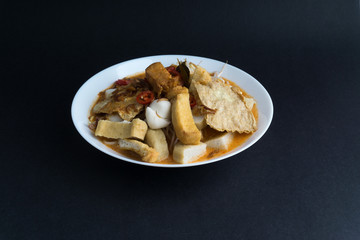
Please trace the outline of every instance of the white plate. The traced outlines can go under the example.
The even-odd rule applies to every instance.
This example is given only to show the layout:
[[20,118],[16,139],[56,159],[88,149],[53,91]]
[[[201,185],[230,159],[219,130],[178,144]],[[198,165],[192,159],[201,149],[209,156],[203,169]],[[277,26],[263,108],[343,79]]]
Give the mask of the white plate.
[[177,59],[182,60],[187,59],[187,61],[199,64],[210,72],[220,71],[225,63],[208,58],[184,55],[160,55],[140,58],[120,63],[110,67],[98,73],[85,82],[78,91],[73,99],[71,111],[73,122],[77,130],[83,138],[93,146],[103,152],[113,157],[133,163],[138,164],[157,167],[184,167],[201,165],[211,163],[228,158],[243,151],[251,146],[261,138],[267,130],[272,120],[273,114],[273,105],[270,96],[264,87],[254,78],[245,72],[233,66],[227,64],[223,72],[222,76],[234,82],[242,88],[249,94],[254,97],[257,102],[258,114],[258,129],[244,144],[225,154],[216,158],[206,161],[198,162],[187,164],[156,164],[143,162],[126,157],[114,151],[103,144],[97,139],[88,127],[88,119],[90,108],[96,99],[99,92],[108,87],[116,80],[137,73],[142,72],[151,64],[159,61],[165,66],[177,63]]

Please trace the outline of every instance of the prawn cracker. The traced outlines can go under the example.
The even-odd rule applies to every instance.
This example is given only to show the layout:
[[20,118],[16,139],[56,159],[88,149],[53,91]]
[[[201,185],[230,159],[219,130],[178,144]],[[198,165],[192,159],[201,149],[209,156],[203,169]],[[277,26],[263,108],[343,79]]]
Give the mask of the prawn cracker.
[[212,109],[214,113],[207,113],[205,117],[206,119],[206,123],[211,127],[219,131],[237,132],[242,133],[248,133],[253,132],[257,129],[255,117],[252,112],[246,106],[239,95],[233,91],[231,86],[219,81],[211,81],[205,85],[198,83],[194,84],[201,102],[205,107]]

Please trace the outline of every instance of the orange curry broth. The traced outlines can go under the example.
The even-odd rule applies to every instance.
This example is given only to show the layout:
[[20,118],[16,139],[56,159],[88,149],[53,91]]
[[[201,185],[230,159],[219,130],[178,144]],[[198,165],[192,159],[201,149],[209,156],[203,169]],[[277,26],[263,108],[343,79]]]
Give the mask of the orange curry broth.
[[[205,154],[198,159],[192,162],[192,163],[204,161],[213,159],[229,152],[242,145],[253,133],[246,134],[248,133],[239,133],[235,132],[234,137],[230,143],[227,150],[218,150],[211,148],[207,147]],[[128,150],[124,150],[119,148],[118,144],[109,144],[112,142],[117,142],[117,140],[112,140],[102,137],[97,137],[103,144],[115,151],[129,158],[136,160],[141,161],[140,156],[133,152]],[[218,131],[214,130],[208,126],[203,130],[204,139],[201,141],[204,142],[210,139],[218,133]],[[171,153],[168,158],[153,164],[180,164],[173,160]],[[253,107],[252,111],[257,123],[258,121],[258,113],[257,106],[256,103]],[[144,78],[146,73],[139,73],[130,76],[127,78]],[[225,84],[240,87],[233,82],[225,78]],[[242,88],[240,88],[242,92],[245,97],[252,97],[245,92]],[[97,103],[97,99],[93,106]]]

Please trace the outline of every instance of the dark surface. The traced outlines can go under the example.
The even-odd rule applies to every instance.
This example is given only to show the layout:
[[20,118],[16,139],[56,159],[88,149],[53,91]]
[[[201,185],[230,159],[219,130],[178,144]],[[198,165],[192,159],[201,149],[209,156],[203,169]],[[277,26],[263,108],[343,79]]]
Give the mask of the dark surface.
[[[2,27],[1,52],[2,63],[0,181],[0,239],[275,239],[331,239],[354,240],[360,238],[360,133],[359,129],[360,87],[360,13],[358,1],[255,1],[202,3],[195,1],[188,3],[173,2],[155,3],[132,2],[71,4],[23,3],[1,6]],[[187,54],[208,57],[229,62],[254,76],[267,88],[274,102],[274,118],[269,130],[259,142],[244,152],[227,160],[199,167],[179,169],[164,169],[139,166],[112,158],[95,149],[82,139],[73,126],[70,113],[72,99],[79,87],[94,74],[111,65],[137,57],[171,53]]]

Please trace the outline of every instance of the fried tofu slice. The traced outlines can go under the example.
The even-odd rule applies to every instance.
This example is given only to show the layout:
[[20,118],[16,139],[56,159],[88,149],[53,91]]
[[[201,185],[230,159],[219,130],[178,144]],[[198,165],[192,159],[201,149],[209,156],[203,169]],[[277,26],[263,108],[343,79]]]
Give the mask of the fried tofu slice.
[[181,143],[176,143],[173,152],[173,159],[177,162],[183,164],[189,163],[194,161],[198,159],[206,153],[206,144],[201,142],[199,144],[195,145],[185,145]]
[[233,133],[229,133],[225,132],[220,134],[214,138],[209,140],[205,142],[208,148],[209,147],[218,150],[227,150],[229,147],[229,145],[234,137],[234,135]]
[[183,93],[178,95],[173,99],[172,106],[172,122],[176,135],[183,144],[199,144],[201,137],[201,133],[195,124],[193,118],[189,101],[189,93]]
[[151,147],[153,147],[159,154],[158,160],[160,161],[165,159],[168,158],[169,154],[168,146],[164,132],[160,129],[152,130],[154,129],[149,129],[146,134],[145,138],[145,142]]
[[148,128],[148,126],[145,121],[142,120],[138,118],[135,118],[131,123],[132,125],[130,129],[130,138],[134,138],[142,140],[144,140],[144,138],[147,132]]
[[191,81],[198,82],[204,84],[205,84],[211,81],[211,76],[205,69],[198,65],[194,71],[193,75],[192,76]]
[[153,148],[148,146],[148,145],[136,140],[119,139],[118,143],[120,148],[120,149],[132,151],[136,153],[141,157],[142,161],[152,163],[157,162],[159,158],[158,159],[159,153]]
[[166,93],[171,89],[177,86],[181,85],[180,78],[176,78],[171,76],[171,75],[166,69],[160,62],[155,62],[146,68],[145,72],[146,76],[146,78],[152,87],[154,92],[158,94],[158,98],[163,91]]
[[135,139],[144,140],[148,128],[147,123],[137,118],[130,122],[115,122],[107,120],[100,120],[95,131],[95,136],[99,136],[108,138],[117,139],[121,138],[122,139],[126,139],[131,138]]
[[211,76],[205,69],[198,65],[197,65],[195,69],[193,74],[191,76],[190,80],[190,84],[189,91],[193,94],[197,93],[196,92],[194,85],[196,83],[206,84],[212,81]]
[[173,99],[175,97],[179,94],[184,93],[189,93],[188,88],[181,86],[177,86],[173,88],[169,90],[169,91],[166,96],[169,100]]

